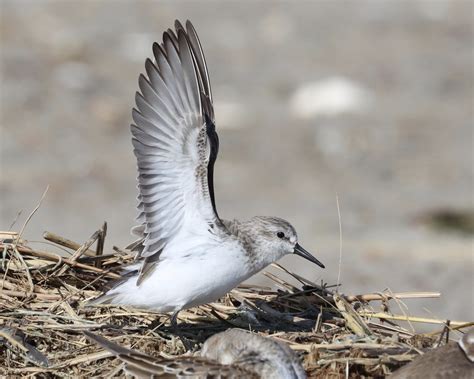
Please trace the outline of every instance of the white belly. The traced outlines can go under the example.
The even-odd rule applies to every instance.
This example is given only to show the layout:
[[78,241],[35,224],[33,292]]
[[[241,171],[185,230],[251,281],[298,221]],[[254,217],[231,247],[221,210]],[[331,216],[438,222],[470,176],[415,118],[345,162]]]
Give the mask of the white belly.
[[137,287],[136,282],[137,277],[133,277],[108,293],[116,295],[111,303],[120,304],[126,304],[144,308],[148,308],[163,312],[172,312],[213,301],[223,296],[233,288],[252,275],[254,273],[248,271],[244,252],[238,243],[234,242],[211,246],[204,250],[191,252],[188,256],[179,256],[171,259],[172,254],[167,254],[169,258],[163,259],[152,273]]

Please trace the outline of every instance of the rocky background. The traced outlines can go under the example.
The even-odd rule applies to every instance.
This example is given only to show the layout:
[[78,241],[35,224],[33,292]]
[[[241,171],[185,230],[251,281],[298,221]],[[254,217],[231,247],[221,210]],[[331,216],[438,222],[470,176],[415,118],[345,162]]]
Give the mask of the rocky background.
[[424,317],[474,320],[473,193],[473,1],[347,1],[277,2],[25,1],[1,1],[0,229],[7,229],[22,211],[13,229],[19,230],[48,184],[50,188],[41,208],[27,226],[25,237],[39,241],[45,229],[82,242],[106,220],[110,223],[107,249],[130,242],[135,213],[135,162],[131,147],[129,127],[137,80],[153,44],[176,19],[193,21],[203,43],[211,76],[221,148],[216,168],[216,193],[220,214],[226,218],[248,218],[256,214],[277,215],[292,221],[299,232],[300,242],[328,266],[324,271],[296,257],[285,258],[282,263],[312,280],[336,284],[338,275],[340,240],[336,195],[339,199],[342,225],[342,254],[341,279],[344,292],[353,294],[371,291],[442,291],[441,299],[406,302],[410,312]]

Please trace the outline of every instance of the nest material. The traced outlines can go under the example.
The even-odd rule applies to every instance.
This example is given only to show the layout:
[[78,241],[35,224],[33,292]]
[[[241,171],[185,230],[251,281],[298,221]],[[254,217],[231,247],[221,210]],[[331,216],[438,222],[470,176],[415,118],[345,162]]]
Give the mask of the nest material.
[[[427,349],[436,347],[448,340],[449,331],[469,326],[473,323],[426,319],[392,314],[389,306],[395,301],[399,306],[403,298],[438,297],[439,293],[412,293],[396,294],[389,292],[350,296],[342,295],[323,284],[319,285],[275,265],[281,274],[264,273],[280,288],[275,290],[259,286],[240,286],[217,302],[183,311],[179,313],[180,333],[192,348],[189,352],[169,324],[169,316],[146,310],[140,310],[119,306],[86,307],[87,300],[98,296],[111,280],[120,278],[120,267],[134,260],[133,252],[116,248],[111,253],[103,254],[106,224],[82,245],[47,232],[44,237],[64,250],[64,254],[34,249],[15,232],[0,232],[0,375],[9,377],[31,375],[42,377],[67,376],[91,377],[123,374],[120,362],[98,346],[89,344],[82,331],[91,330],[123,345],[151,355],[168,357],[185,354],[194,354],[207,337],[231,327],[249,329],[285,342],[300,354],[309,377],[338,378],[342,376],[355,377],[383,377],[412,360]],[[438,332],[422,335],[396,324],[396,320],[445,324]],[[296,286],[283,279],[289,275],[300,284]],[[382,308],[381,312],[371,308],[374,303]]]

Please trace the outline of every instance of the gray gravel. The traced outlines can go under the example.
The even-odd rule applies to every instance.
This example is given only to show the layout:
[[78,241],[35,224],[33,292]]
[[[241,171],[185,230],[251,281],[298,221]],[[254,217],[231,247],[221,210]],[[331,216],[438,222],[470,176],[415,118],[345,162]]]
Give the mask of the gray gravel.
[[[40,210],[27,227],[26,237],[40,241],[42,231],[49,230],[83,242],[105,219],[109,222],[108,247],[128,244],[135,214],[135,166],[128,127],[138,78],[153,41],[161,39],[161,32],[172,25],[175,18],[192,20],[200,35],[211,73],[221,145],[215,184],[220,214],[227,218],[247,218],[255,214],[279,215],[295,223],[302,244],[328,266],[324,272],[297,259],[287,258],[282,262],[314,280],[336,283],[338,274],[339,234],[336,193],[340,200],[343,231],[343,255],[341,273],[344,293],[358,293],[368,291],[442,291],[442,299],[407,302],[411,312],[422,316],[474,320],[474,278],[473,235],[439,232],[421,221],[426,214],[441,209],[473,211],[473,2],[414,1],[278,2],[231,2],[5,1],[1,1],[1,128],[0,229],[7,229],[20,210],[24,210],[15,228],[19,228],[48,184],[51,188]],[[306,98],[309,115],[294,107],[295,94],[310,84],[317,87],[338,81],[354,89],[353,99],[340,100],[349,92],[336,87],[336,104],[331,103],[328,88],[322,89],[323,98]]]

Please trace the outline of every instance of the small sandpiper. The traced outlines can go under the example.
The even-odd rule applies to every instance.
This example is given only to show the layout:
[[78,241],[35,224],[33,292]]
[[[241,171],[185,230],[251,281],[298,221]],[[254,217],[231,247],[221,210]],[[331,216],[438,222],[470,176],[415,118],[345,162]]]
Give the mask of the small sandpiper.
[[83,332],[87,337],[114,355],[124,363],[124,372],[137,378],[174,377],[179,378],[220,378],[235,379],[240,378],[255,379],[262,378],[285,379],[306,379],[306,374],[297,355],[287,344],[240,329],[231,329],[214,335],[206,340],[201,349],[200,356],[181,356],[172,358],[154,357],[118,345],[105,338],[87,331]]
[[296,231],[290,223],[278,217],[256,216],[247,221],[229,221],[220,218],[216,208],[213,184],[213,171],[218,152],[219,140],[216,130],[209,76],[202,48],[194,28],[188,20],[185,28],[176,20],[175,29],[164,32],[162,44],[153,43],[154,61],[147,59],[145,65],[147,76],[139,75],[140,92],[136,92],[136,107],[132,113],[134,122],[131,126],[132,140],[138,167],[138,205],[140,225],[132,229],[132,233],[141,238],[134,244],[138,260],[120,282],[100,297],[92,301],[92,304],[122,304],[177,314],[180,310],[214,301],[268,265],[288,254],[296,254],[324,268],[323,264],[299,245]]

